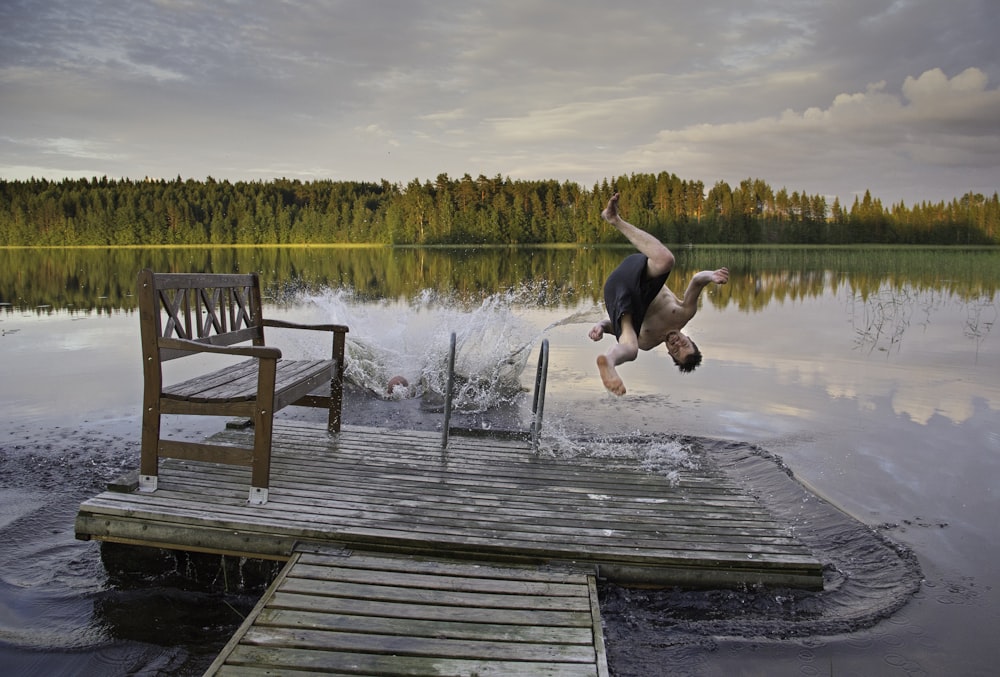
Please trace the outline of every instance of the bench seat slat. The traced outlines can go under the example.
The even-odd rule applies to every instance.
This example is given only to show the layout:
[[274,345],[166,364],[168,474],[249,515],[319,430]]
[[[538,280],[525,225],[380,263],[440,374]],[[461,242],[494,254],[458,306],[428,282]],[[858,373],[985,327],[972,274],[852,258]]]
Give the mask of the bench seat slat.
[[[214,402],[242,402],[257,399],[258,360],[250,359],[231,366],[164,388],[162,396],[168,399],[207,403]],[[279,360],[277,364],[275,397],[279,398],[284,392],[294,388],[303,382],[318,377],[320,381],[330,379],[337,363],[333,360]]]

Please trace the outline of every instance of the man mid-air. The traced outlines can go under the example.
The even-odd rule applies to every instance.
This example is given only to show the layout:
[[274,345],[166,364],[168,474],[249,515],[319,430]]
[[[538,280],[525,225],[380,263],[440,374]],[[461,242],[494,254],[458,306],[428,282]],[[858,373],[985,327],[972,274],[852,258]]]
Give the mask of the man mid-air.
[[676,259],[668,248],[653,236],[622,219],[618,211],[619,194],[615,192],[602,212],[602,218],[621,232],[640,251],[627,257],[609,276],[604,287],[605,304],[609,317],[593,326],[589,333],[591,340],[600,341],[608,331],[615,335],[617,342],[596,359],[603,385],[614,395],[625,395],[626,388],[616,369],[619,365],[636,359],[639,349],[649,350],[664,343],[668,352],[682,372],[690,372],[701,363],[702,356],[696,345],[680,331],[696,313],[701,290],[711,282],[724,285],[729,279],[729,270],[724,267],[714,271],[701,271],[693,277],[681,300],[665,284]]

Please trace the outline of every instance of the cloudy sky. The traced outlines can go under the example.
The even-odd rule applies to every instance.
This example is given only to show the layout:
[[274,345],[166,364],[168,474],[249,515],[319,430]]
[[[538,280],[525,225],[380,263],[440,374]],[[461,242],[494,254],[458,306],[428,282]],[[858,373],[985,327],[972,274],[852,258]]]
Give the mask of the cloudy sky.
[[839,197],[845,204],[867,188],[886,203],[949,200],[971,190],[990,195],[1000,189],[1000,8],[995,0],[601,0],[300,0],[0,0],[0,179],[86,177],[347,180],[431,181],[440,174],[574,181],[588,189],[605,178],[636,172],[666,171],[707,184],[760,177],[774,187]]

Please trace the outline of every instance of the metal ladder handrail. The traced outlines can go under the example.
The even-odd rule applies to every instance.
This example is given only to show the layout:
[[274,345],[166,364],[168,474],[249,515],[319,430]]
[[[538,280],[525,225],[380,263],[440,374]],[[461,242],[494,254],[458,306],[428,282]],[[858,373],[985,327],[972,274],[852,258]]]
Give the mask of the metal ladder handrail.
[[[549,339],[542,339],[536,373],[532,407],[532,418],[530,429],[531,448],[533,452],[537,452],[542,424],[549,358]],[[453,331],[450,337],[447,384],[445,395],[444,421],[441,446],[443,450],[448,446],[452,408],[452,398],[454,382],[454,371],[457,337]]]
[[537,452],[541,430],[545,396],[549,355],[549,339],[543,339],[540,349],[538,365],[536,369],[535,387],[534,392],[532,410],[531,437],[531,447],[533,452]]
[[452,395],[454,379],[454,370],[456,351],[456,333],[452,332],[450,338],[450,342],[447,383],[445,393],[445,400],[444,421],[442,439],[441,445],[442,449],[447,448],[450,430],[450,422],[452,410]]

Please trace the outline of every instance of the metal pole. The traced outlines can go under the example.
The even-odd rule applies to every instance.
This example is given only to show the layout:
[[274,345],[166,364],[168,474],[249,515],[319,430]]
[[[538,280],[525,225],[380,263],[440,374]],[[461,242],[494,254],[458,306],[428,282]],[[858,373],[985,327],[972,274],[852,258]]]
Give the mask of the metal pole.
[[536,372],[535,387],[532,410],[533,416],[531,427],[531,437],[532,451],[537,453],[543,414],[549,354],[549,339],[543,339],[540,349],[539,360]]
[[454,371],[456,348],[456,334],[453,332],[450,337],[450,344],[448,366],[448,374],[445,395],[445,402],[444,421],[441,445],[442,449],[446,448],[448,443],[450,428],[450,422],[452,407],[452,396],[454,377]]

